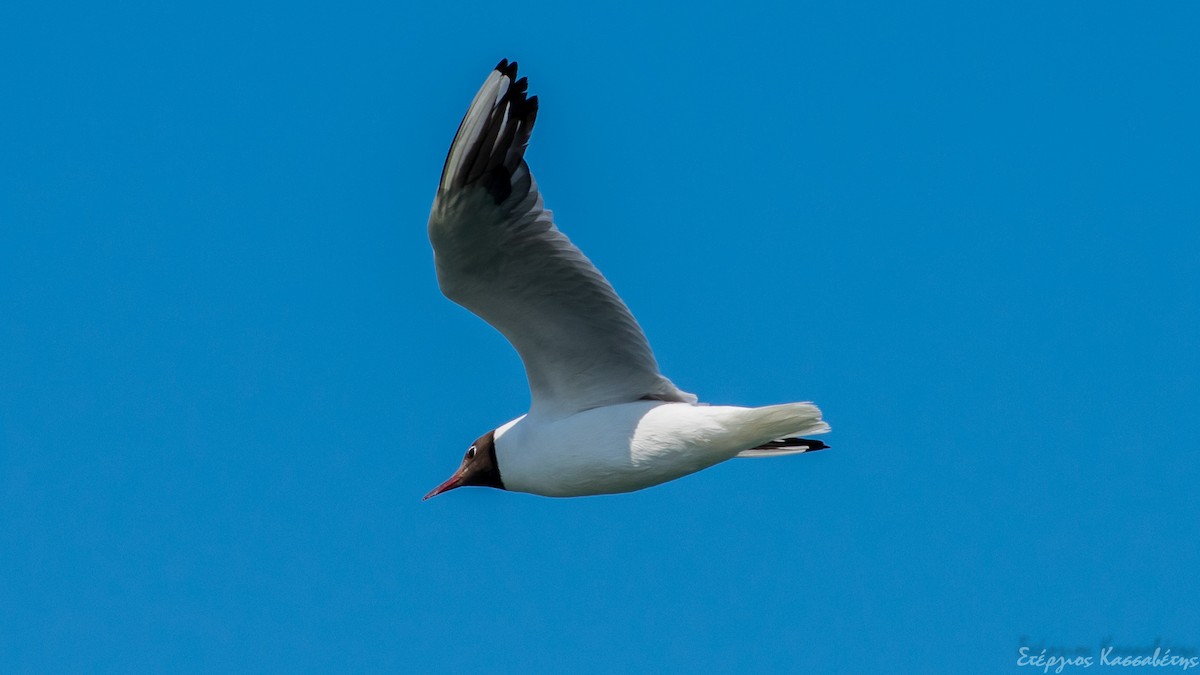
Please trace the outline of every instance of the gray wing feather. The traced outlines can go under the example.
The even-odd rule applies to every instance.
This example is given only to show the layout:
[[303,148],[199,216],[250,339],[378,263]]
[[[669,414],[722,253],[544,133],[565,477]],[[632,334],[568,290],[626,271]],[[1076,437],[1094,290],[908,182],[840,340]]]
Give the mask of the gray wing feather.
[[556,228],[523,157],[537,109],[536,97],[525,97],[526,80],[515,80],[516,65],[502,61],[477,94],[451,147],[428,225],[442,293],[493,325],[515,346],[525,366],[532,397],[532,411],[548,415],[564,415],[595,407],[644,399],[695,402],[695,396],[681,391],[660,374],[649,344],[633,316],[597,268]]

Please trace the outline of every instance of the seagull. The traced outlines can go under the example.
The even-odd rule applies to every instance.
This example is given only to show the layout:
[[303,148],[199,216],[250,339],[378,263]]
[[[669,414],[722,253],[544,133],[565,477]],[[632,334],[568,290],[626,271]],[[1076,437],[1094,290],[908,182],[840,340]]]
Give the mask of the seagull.
[[445,296],[483,319],[507,338],[523,361],[531,394],[530,411],[486,433],[471,444],[454,475],[424,496],[424,500],[462,486],[483,486],[552,497],[568,497],[631,492],[670,481],[736,457],[774,457],[824,449],[826,444],[802,437],[830,431],[817,407],[808,401],[754,408],[703,404],[662,375],[642,329],[606,279],[554,224],[524,157],[538,110],[537,96],[527,96],[527,78],[517,79],[517,63],[504,59],[490,73],[467,110],[448,152],[428,224],[439,286]]

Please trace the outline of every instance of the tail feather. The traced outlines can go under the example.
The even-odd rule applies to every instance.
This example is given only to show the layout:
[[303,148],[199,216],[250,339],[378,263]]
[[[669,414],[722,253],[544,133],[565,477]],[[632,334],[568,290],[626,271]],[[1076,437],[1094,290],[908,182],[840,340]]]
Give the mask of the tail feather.
[[758,419],[754,425],[764,434],[748,443],[751,447],[737,454],[736,457],[757,457],[780,456],[814,451],[830,447],[822,442],[802,437],[829,432],[831,427],[823,421],[820,409],[808,402],[777,405],[754,409],[750,412]]

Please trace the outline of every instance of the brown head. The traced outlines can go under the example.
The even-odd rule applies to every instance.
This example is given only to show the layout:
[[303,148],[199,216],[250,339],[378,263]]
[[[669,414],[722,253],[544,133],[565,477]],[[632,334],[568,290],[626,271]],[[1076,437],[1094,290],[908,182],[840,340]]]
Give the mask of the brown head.
[[473,443],[467,451],[459,468],[450,478],[427,494],[423,501],[452,489],[463,486],[483,486],[504,489],[499,470],[495,450],[495,431],[493,430],[482,436]]

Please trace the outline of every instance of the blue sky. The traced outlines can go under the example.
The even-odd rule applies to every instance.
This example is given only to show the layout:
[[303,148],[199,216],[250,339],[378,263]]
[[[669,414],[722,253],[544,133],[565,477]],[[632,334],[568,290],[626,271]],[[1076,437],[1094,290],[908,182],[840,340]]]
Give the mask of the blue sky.
[[[10,672],[366,671],[619,672],[631,671],[1015,672],[1019,646],[1097,652],[1102,642],[1200,651],[1200,458],[1200,279],[1197,9],[1186,4],[841,4],[818,7],[761,4],[379,3],[129,3],[123,6],[8,2],[0,11],[0,671]],[[814,399],[833,425],[829,451],[786,459],[737,461],[634,495],[565,500],[465,488],[423,504],[419,498],[453,470],[471,439],[525,411],[529,398],[517,356],[496,332],[438,294],[424,225],[447,147],[470,97],[500,57],[518,59],[542,105],[528,158],[559,224],[602,269],[639,318],[668,377],[709,402],[750,405]]]

